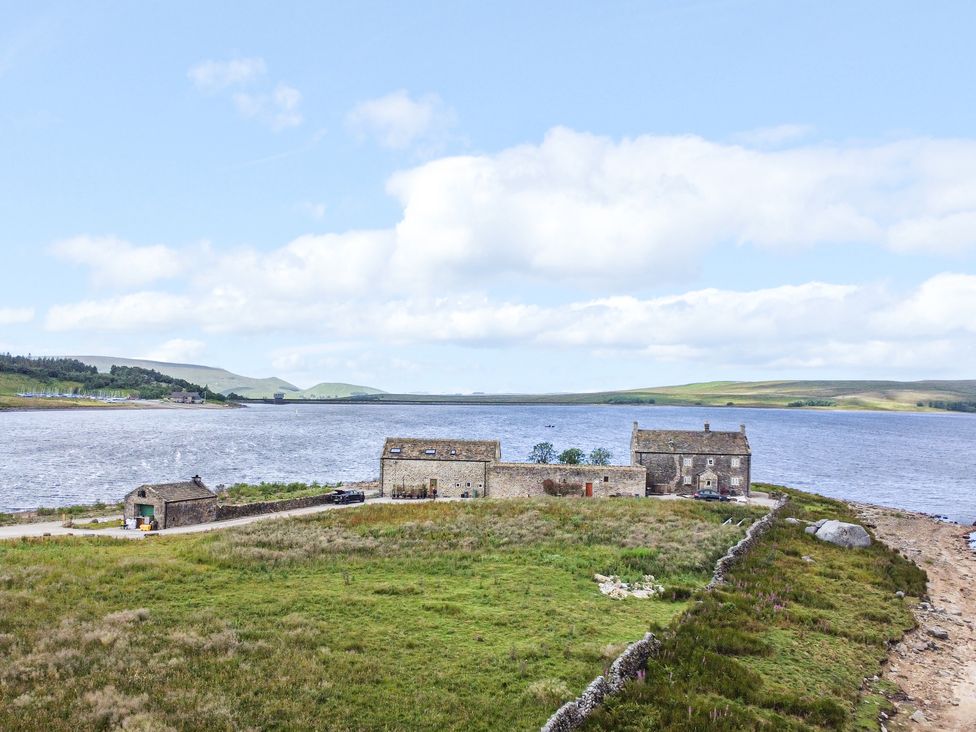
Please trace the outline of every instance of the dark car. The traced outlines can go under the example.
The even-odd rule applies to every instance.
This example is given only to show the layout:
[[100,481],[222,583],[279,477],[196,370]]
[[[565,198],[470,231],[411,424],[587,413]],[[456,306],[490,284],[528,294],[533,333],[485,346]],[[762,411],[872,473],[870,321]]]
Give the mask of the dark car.
[[698,500],[713,501],[721,501],[725,502],[730,501],[729,496],[721,494],[717,491],[713,489],[701,489],[693,494],[693,498]]
[[365,502],[365,496],[363,491],[359,490],[336,489],[330,496],[330,503],[341,504],[345,504],[361,502]]

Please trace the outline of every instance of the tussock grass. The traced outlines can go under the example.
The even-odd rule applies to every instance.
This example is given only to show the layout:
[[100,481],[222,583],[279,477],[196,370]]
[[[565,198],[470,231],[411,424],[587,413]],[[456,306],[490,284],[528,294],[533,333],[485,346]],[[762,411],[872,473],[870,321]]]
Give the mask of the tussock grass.
[[843,503],[790,490],[792,501],[775,525],[751,553],[732,570],[728,583],[710,594],[693,596],[694,605],[662,632],[661,656],[650,664],[644,683],[630,683],[624,694],[612,700],[591,719],[588,729],[623,730],[832,730],[859,729],[862,705],[877,705],[877,700],[862,696],[862,680],[878,672],[888,644],[914,625],[907,601],[894,597],[899,589],[916,598],[925,592],[926,573],[878,542],[864,550],[846,550],[817,540],[782,519],[791,516],[810,521],[825,517],[857,521]]
[[[385,729],[506,730],[538,728],[557,706],[605,669],[619,648],[689,607],[685,595],[708,580],[714,560],[746,530],[721,524],[729,515],[758,517],[759,512],[678,501],[553,499],[365,506],[303,518],[261,522],[230,531],[128,542],[79,537],[0,543],[0,730],[147,729]],[[613,601],[599,594],[592,573],[640,574],[649,569],[676,591],[673,599]]]

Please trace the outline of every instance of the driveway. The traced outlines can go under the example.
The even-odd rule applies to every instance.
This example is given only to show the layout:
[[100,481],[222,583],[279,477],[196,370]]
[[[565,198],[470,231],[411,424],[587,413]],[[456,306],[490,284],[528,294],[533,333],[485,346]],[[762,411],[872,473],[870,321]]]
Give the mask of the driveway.
[[[95,536],[128,539],[143,539],[150,535],[166,536],[180,534],[196,533],[223,529],[276,518],[311,515],[325,511],[349,509],[364,504],[323,504],[321,505],[219,521],[167,529],[155,532],[144,532],[137,530],[109,529],[89,530],[63,527],[60,521],[37,523],[19,524],[0,527],[0,540],[27,537],[56,536]],[[383,498],[368,499],[368,503],[388,503],[393,501],[387,497]]]

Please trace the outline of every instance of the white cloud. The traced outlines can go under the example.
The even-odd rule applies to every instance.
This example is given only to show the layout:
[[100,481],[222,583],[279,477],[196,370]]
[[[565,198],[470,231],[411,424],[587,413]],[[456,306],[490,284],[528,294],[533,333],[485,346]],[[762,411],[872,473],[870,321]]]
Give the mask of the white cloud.
[[72,304],[56,305],[49,308],[45,321],[45,328],[54,331],[71,331],[76,330],[139,331],[149,329],[167,329],[181,326],[199,314],[189,297],[160,292],[139,292],[118,297],[100,300],[87,300]]
[[0,325],[11,325],[22,324],[30,322],[34,319],[35,312],[33,308],[25,307],[20,308],[6,307],[0,307]]
[[264,59],[257,57],[236,58],[225,61],[206,60],[196,65],[189,70],[187,75],[198,89],[210,92],[219,91],[229,87],[246,85],[262,77],[266,71],[266,65]]
[[428,94],[413,98],[406,90],[401,89],[381,97],[359,103],[347,114],[346,123],[349,129],[360,138],[371,137],[385,147],[393,149],[405,149],[421,141],[430,141],[432,137],[442,134],[454,123],[454,112],[435,94]]
[[191,362],[198,358],[203,352],[206,344],[198,340],[176,338],[168,340],[145,354],[135,357],[141,359],[173,363],[186,363]]
[[56,242],[52,247],[53,253],[62,260],[89,268],[93,283],[100,286],[113,286],[118,289],[137,287],[158,280],[175,277],[183,271],[184,265],[179,253],[165,245],[137,246],[115,237],[82,235]]
[[299,126],[304,122],[304,118],[299,108],[302,98],[300,91],[293,87],[279,83],[270,94],[257,94],[242,92],[235,93],[232,98],[241,116],[260,119],[276,131]]
[[204,61],[188,70],[188,76],[198,90],[210,93],[223,92],[229,93],[235,107],[243,117],[258,119],[276,131],[300,126],[305,120],[300,108],[303,95],[297,88],[279,81],[272,89],[253,88],[255,83],[265,75],[267,68],[265,61],[259,57],[232,59],[228,61]]

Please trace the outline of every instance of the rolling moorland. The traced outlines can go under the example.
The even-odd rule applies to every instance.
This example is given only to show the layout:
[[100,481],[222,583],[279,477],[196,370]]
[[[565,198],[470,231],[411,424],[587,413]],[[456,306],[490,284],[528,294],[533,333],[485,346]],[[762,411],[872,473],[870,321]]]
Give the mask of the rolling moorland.
[[[283,728],[384,729],[506,730],[538,728],[561,703],[577,695],[624,647],[651,628],[665,645],[645,676],[593,719],[592,729],[753,730],[867,730],[896,689],[862,689],[862,680],[878,672],[889,642],[912,625],[910,603],[924,592],[925,573],[881,544],[855,552],[819,542],[784,518],[850,517],[845,504],[792,491],[792,503],[720,591],[702,593],[715,561],[760,513],[754,508],[680,501],[483,500],[469,503],[379,504],[198,535],[162,537],[136,543],[94,538],[52,538],[0,543],[0,729],[200,729]],[[592,577],[596,572],[617,574],[627,581],[652,573],[666,588],[662,596],[648,600],[614,600],[600,594]]]
[[[721,381],[601,392],[532,394],[414,394],[388,393],[373,387],[326,381],[305,390],[277,377],[255,378],[238,375],[224,369],[205,366],[97,356],[74,357],[107,373],[113,365],[150,369],[171,377],[202,385],[221,395],[236,394],[247,400],[270,400],[276,392],[284,392],[286,400],[343,403],[450,404],[598,404],[829,409],[897,411],[945,411],[976,412],[976,380],[928,380],[911,382],[854,380]],[[95,403],[23,403],[15,397],[16,392],[38,386],[38,382],[0,374],[0,406],[32,407],[99,406]],[[53,390],[63,385],[51,380],[44,385]]]

